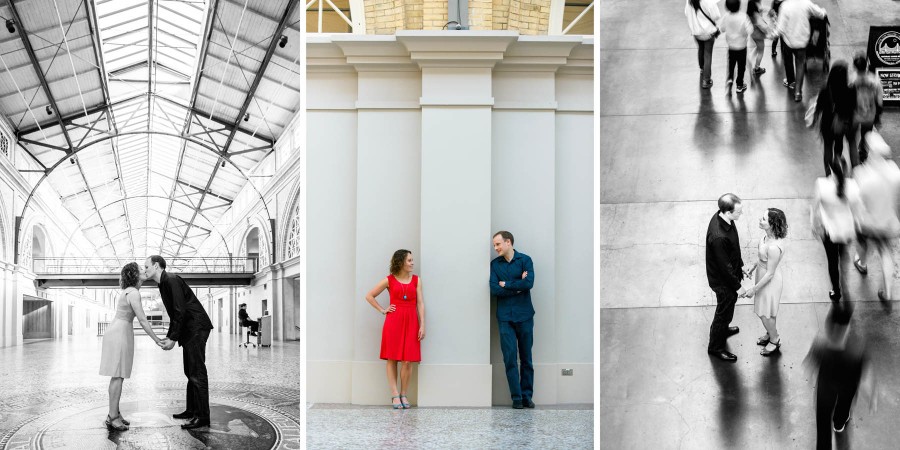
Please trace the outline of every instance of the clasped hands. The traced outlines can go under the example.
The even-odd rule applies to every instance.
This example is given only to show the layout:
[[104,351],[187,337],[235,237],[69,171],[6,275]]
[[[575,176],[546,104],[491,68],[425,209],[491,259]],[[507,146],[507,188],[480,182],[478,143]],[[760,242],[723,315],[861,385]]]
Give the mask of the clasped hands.
[[158,341],[157,344],[160,348],[166,351],[170,350],[175,347],[176,343],[176,341],[174,341],[168,338],[164,338],[164,339]]
[[[528,273],[527,271],[523,271],[521,278],[522,279],[528,278],[527,277]],[[505,288],[506,282],[504,281],[500,281],[499,284],[500,286]]]
[[[756,292],[755,286],[748,289],[741,287],[737,292],[739,298],[746,298],[753,297]],[[743,278],[750,279],[758,264],[759,263],[754,263],[746,268],[747,269],[742,269]]]

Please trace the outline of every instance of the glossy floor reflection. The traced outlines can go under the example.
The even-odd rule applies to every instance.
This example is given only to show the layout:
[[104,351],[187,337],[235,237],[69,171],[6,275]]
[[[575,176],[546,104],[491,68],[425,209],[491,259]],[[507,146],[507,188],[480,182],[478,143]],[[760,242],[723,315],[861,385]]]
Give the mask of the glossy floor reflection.
[[561,406],[543,407],[539,405],[534,409],[515,410],[508,407],[480,408],[413,408],[406,410],[393,410],[388,406],[365,406],[326,404],[314,404],[307,411],[307,446],[311,449],[330,448],[353,449],[387,449],[398,450],[428,448],[478,449],[506,449],[517,448],[540,449],[593,449],[593,430],[594,414],[592,405]]
[[184,392],[186,381],[183,374],[181,351],[178,347],[169,352],[162,351],[146,336],[137,335],[133,376],[124,383],[121,405],[122,413],[131,423],[131,429],[123,432],[109,432],[103,424],[108,408],[108,378],[97,375],[99,365],[101,338],[94,336],[81,336],[36,342],[21,346],[0,349],[0,391],[5,392],[0,402],[0,449],[106,448],[135,449],[261,449],[300,448],[299,342],[274,343],[270,348],[243,348],[237,335],[213,333],[207,345],[207,365],[210,382],[211,426],[207,429],[184,431],[178,426],[185,421],[171,419],[171,414],[184,410]]
[[[809,230],[809,207],[815,178],[824,175],[822,139],[804,125],[803,114],[825,79],[820,60],[810,60],[801,104],[781,85],[784,74],[782,55],[772,58],[768,45],[761,64],[768,71],[759,77],[748,76],[749,91],[727,95],[725,87],[727,60],[725,38],[718,39],[713,53],[712,89],[700,89],[696,47],[684,18],[684,1],[604,0],[599,8],[600,78],[600,296],[601,300],[600,391],[601,444],[603,448],[813,448],[815,435],[812,388],[799,366],[824,318],[830,289],[823,246]],[[731,365],[711,361],[705,352],[715,300],[705,277],[705,232],[718,196],[731,191],[743,199],[745,216],[737,223],[745,263],[756,261],[757,245],[763,234],[756,222],[769,206],[786,212],[789,226],[786,254],[780,266],[785,280],[779,324],[786,342],[781,358],[762,359],[754,342],[763,332],[746,299],[740,301],[734,322],[744,330],[729,342],[739,361]],[[864,324],[883,354],[878,363],[883,394],[878,412],[871,416],[861,407],[840,444],[864,448],[895,448],[900,433],[889,421],[899,413],[900,381],[891,355],[900,351],[900,343],[893,337],[900,328],[900,313],[885,316],[874,306],[859,308],[855,320]],[[826,9],[830,18],[832,60],[847,59],[864,48],[871,25],[900,23],[900,3],[886,0],[812,0]],[[877,257],[871,257],[869,277],[861,277],[845,260],[846,284],[852,298],[859,301],[874,300],[881,274]],[[893,159],[900,162],[900,113],[896,108],[885,111],[881,133],[894,150]],[[900,261],[900,244],[894,243],[895,261]],[[894,292],[900,292],[900,278],[893,278]],[[767,9],[772,0],[761,1]]]

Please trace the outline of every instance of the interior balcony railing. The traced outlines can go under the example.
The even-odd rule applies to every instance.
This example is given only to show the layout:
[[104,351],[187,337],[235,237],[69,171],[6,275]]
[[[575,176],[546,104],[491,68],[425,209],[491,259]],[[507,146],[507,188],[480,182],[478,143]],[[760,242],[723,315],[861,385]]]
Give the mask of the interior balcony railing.
[[[92,287],[117,287],[120,270],[127,262],[117,258],[39,257],[35,257],[31,263],[38,287],[53,288]],[[243,286],[250,285],[254,276],[259,270],[259,261],[257,257],[170,257],[165,259],[167,264],[166,272],[177,273],[192,286]],[[156,285],[152,280],[147,280],[144,285]],[[143,260],[136,262],[143,270]]]
[[[34,257],[33,262],[33,271],[37,274],[63,274],[114,273],[118,274],[127,262],[116,258],[88,258],[66,257],[62,258],[44,257]],[[226,257],[178,257],[174,258],[167,258],[167,271],[173,273],[254,273],[258,271],[258,258]],[[139,266],[143,269],[143,261],[138,261]]]

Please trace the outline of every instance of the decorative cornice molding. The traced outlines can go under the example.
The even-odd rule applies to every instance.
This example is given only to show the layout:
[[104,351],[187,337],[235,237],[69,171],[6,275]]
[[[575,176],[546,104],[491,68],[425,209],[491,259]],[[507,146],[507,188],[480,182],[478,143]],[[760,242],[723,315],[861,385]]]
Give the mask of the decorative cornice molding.
[[553,71],[575,65],[581,70],[588,66],[593,71],[593,37],[571,36],[520,36],[516,31],[418,31],[402,30],[391,36],[342,34],[322,35],[310,35],[308,39],[307,62],[308,71],[312,73],[321,72],[406,71],[432,67],[478,67],[506,71]]

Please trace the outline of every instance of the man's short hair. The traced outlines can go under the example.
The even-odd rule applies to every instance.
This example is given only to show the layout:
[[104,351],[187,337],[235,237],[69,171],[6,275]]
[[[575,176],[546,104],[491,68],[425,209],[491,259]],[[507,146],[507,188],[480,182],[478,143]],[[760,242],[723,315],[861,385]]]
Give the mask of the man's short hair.
[[243,303],[239,304],[239,307],[243,307],[247,305],[246,303]]
[[735,195],[731,193],[727,193],[718,198],[718,208],[721,213],[733,212],[736,204],[742,203],[740,198]]
[[737,13],[739,11],[741,2],[739,1],[741,0],[726,0],[726,9],[731,12],[733,13]]
[[166,262],[164,258],[162,256],[158,255],[152,255],[148,258],[151,260],[151,264],[154,263],[158,263],[160,268],[164,270],[166,269]]
[[514,239],[513,234],[507,231],[497,231],[492,237],[500,236],[505,240],[509,240],[512,246],[513,244],[514,246]]

